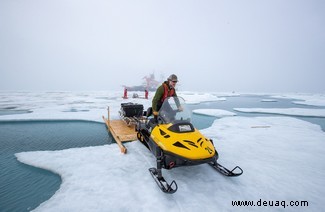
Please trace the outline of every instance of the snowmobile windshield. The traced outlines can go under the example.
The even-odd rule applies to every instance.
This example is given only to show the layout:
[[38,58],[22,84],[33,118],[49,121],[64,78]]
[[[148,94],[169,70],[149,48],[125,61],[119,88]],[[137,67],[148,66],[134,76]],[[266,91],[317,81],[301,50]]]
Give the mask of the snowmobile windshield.
[[183,121],[190,122],[191,122],[191,112],[187,107],[185,103],[185,100],[181,97],[170,97],[165,99],[159,111],[159,116],[165,124],[170,123],[174,123],[180,121],[185,122]]

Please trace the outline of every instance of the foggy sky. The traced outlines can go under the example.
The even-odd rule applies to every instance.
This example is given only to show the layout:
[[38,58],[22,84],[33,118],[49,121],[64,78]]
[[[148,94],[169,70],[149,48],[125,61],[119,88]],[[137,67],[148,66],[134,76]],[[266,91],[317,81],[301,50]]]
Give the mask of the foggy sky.
[[75,0],[0,0],[0,90],[71,90],[76,91],[99,90],[122,90],[122,85],[140,85],[144,76],[153,72],[159,80],[161,75],[166,78],[173,73],[179,76],[179,89],[185,91],[227,91],[250,92],[308,92],[325,93],[325,1],[321,0],[208,0]]

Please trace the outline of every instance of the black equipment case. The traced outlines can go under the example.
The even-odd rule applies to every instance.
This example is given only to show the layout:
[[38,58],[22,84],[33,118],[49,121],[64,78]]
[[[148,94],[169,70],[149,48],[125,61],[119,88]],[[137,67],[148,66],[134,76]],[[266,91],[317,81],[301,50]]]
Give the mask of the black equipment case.
[[143,115],[143,105],[141,104],[135,104],[130,102],[128,103],[121,103],[121,109],[124,116],[125,117],[139,117]]

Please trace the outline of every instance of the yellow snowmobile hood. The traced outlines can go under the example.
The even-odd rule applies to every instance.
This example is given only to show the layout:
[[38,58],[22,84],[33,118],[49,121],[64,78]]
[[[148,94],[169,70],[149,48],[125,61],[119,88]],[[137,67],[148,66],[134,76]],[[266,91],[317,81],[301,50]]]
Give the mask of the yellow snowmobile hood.
[[[193,160],[207,159],[213,157],[215,154],[215,149],[211,141],[201,134],[198,130],[194,128],[191,132],[174,132],[168,129],[173,124],[169,123],[170,124],[161,124],[154,127],[151,133],[151,137],[154,142],[163,150],[180,156],[188,159]],[[185,129],[187,124],[184,124]]]

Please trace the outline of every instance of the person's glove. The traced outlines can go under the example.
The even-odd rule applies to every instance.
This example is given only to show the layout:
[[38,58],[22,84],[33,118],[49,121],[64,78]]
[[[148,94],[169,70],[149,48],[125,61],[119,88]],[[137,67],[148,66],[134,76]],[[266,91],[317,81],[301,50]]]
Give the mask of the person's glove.
[[183,111],[183,107],[181,106],[179,106],[178,109],[179,112],[182,112]]

